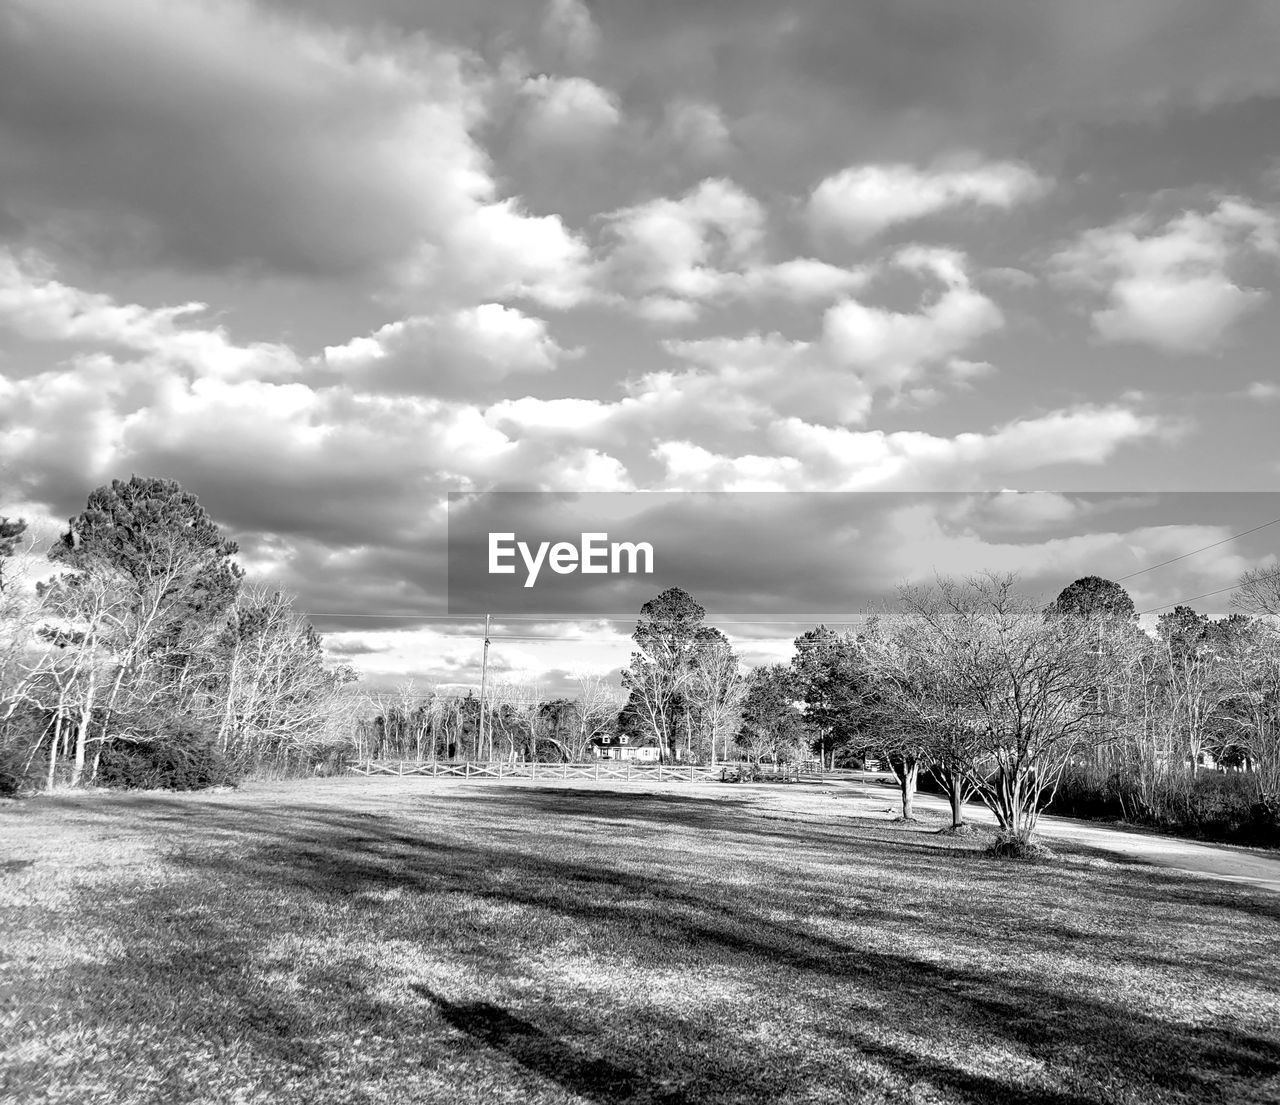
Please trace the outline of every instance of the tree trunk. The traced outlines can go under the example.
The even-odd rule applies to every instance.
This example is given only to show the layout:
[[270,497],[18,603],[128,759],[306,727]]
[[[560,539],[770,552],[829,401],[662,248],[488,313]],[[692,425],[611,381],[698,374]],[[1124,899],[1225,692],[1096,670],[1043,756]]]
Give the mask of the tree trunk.
[[50,749],[46,788],[47,792],[52,792],[54,788],[57,756],[60,742],[62,738],[62,716],[60,710],[55,718]]
[[78,786],[82,779],[84,768],[89,726],[91,722],[96,676],[96,665],[90,668],[89,678],[84,701],[81,707],[81,714],[77,730],[71,786]]
[[902,820],[914,820],[913,806],[918,776],[919,764],[914,761],[903,761],[900,781],[902,804]]
[[953,828],[962,826],[964,822],[963,806],[963,779],[958,773],[951,773],[949,795]]

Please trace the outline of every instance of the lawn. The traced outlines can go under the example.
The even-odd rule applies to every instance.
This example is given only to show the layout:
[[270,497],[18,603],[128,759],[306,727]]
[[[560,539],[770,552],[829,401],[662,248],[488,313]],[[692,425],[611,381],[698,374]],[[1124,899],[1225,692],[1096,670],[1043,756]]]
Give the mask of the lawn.
[[536,1102],[1007,1102],[1011,1103],[1276,1102],[1280,1091],[1280,896],[1071,851],[1037,862],[988,859],[981,839],[937,836],[938,823],[892,824],[878,808],[808,787],[693,785],[605,790],[586,785],[463,784],[425,780],[337,779],[246,787],[226,794],[90,794],[37,799],[0,806],[0,1099],[17,1102]]

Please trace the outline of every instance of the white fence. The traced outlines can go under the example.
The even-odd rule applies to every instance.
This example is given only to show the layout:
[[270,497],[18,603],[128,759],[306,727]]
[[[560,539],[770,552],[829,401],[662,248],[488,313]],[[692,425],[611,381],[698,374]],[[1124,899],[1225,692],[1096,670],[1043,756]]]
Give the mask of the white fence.
[[[552,763],[491,761],[438,761],[378,759],[347,761],[347,768],[352,773],[367,776],[410,776],[480,778],[520,778],[686,781],[719,781],[725,771],[738,771],[748,765],[737,764],[686,765],[682,764],[657,764],[602,760],[589,763]],[[757,778],[761,781],[797,781],[802,777],[799,768],[793,765],[760,765]]]

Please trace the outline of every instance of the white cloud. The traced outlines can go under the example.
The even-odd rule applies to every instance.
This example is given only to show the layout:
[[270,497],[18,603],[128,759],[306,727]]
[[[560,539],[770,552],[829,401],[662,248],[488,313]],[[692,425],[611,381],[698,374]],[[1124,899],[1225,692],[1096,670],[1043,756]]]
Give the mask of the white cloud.
[[412,392],[433,395],[472,393],[510,376],[540,374],[554,370],[565,352],[549,334],[546,322],[500,304],[489,303],[436,316],[415,316],[387,324],[368,337],[358,337],[340,346],[326,347],[323,360],[346,381],[364,390]]
[[163,472],[196,489],[232,526],[257,533],[311,533],[336,546],[365,544],[376,533],[382,546],[394,547],[407,526],[417,526],[429,498],[446,490],[502,487],[614,489],[631,485],[624,463],[599,446],[575,443],[568,433],[511,436],[470,403],[404,394],[376,395],[349,386],[191,378],[158,364],[120,363],[101,357],[76,361],[23,380],[0,379],[0,464],[11,464],[25,493],[43,501],[58,500],[71,488],[79,493],[125,471]]
[[892,227],[952,209],[985,207],[1005,210],[1042,194],[1048,184],[1027,166],[1013,162],[979,163],[975,158],[925,169],[902,163],[850,167],[823,180],[812,190],[806,211],[813,231],[822,237],[836,233],[856,242],[863,242]]
[[528,79],[522,88],[531,104],[526,124],[526,134],[538,143],[565,146],[592,144],[613,130],[621,121],[621,111],[616,95],[583,77],[552,77],[544,74]]
[[632,394],[641,397],[653,389],[677,392],[717,412],[718,420],[727,417],[730,406],[754,425],[765,426],[783,414],[848,423],[863,422],[872,407],[873,390],[862,378],[832,363],[821,347],[812,342],[792,340],[776,332],[766,334],[667,341],[662,344],[667,352],[698,367],[680,374],[652,374],[641,379]]
[[1209,213],[1186,210],[1157,229],[1155,218],[1146,214],[1086,232],[1071,246],[1057,252],[1052,261],[1062,282],[1104,294],[1107,303],[1090,315],[1096,331],[1106,341],[1143,343],[1168,353],[1206,353],[1219,347],[1233,326],[1268,299],[1266,290],[1243,286],[1233,271],[1252,254],[1276,253],[1277,215],[1239,200],[1225,198]]
[[[200,491],[222,502],[225,516],[262,533],[322,527],[338,543],[355,540],[370,527],[403,526],[403,518],[421,516],[423,488],[517,485],[556,488],[567,478],[612,489],[628,485],[625,465],[599,444],[575,443],[567,433],[509,436],[474,404],[449,398],[516,374],[545,374],[567,354],[551,337],[544,321],[497,303],[409,318],[325,351],[324,359],[301,358],[285,346],[237,345],[225,332],[192,325],[186,309],[149,310],[78,289],[8,264],[1,267],[0,322],[17,323],[34,343],[72,343],[70,357],[49,367],[0,374],[0,468],[13,471],[24,494],[56,502],[68,487],[88,488],[124,471],[161,471],[187,482],[196,471]],[[83,344],[119,346],[118,354],[76,351]]]
[[866,305],[850,298],[828,308],[823,323],[823,344],[834,362],[856,368],[873,387],[899,388],[917,379],[930,365],[946,362],[962,377],[967,363],[954,356],[1004,325],[1003,315],[995,303],[972,287],[965,272],[964,256],[953,251],[911,247],[898,253],[895,263],[914,271],[928,273],[944,283],[943,293],[916,312],[906,313]]
[[601,401],[577,398],[541,399],[527,397],[505,400],[490,406],[485,413],[486,421],[511,436],[534,435],[571,439],[581,436],[594,437],[603,431],[616,411],[616,405]]
[[698,317],[704,304],[712,300],[779,298],[796,302],[829,299],[863,287],[871,276],[866,268],[844,268],[808,257],[770,263],[764,256],[767,217],[761,204],[729,180],[707,179],[678,199],[660,198],[610,213],[606,218],[612,245],[603,269],[605,278],[616,291],[615,296],[642,317],[657,322],[688,322]]
[[662,443],[654,452],[666,467],[666,486],[686,490],[742,489],[748,488],[788,490],[961,489],[979,486],[998,472],[1017,473],[1058,464],[1097,464],[1105,462],[1122,446],[1173,431],[1158,419],[1117,407],[1083,407],[1008,423],[988,433],[969,432],[947,437],[913,431],[857,431],[814,424],[792,417],[775,424],[769,439],[774,451],[767,455],[722,456],[686,440]]
[[592,298],[592,266],[587,245],[565,227],[559,215],[530,216],[512,199],[481,207],[445,234],[446,248],[428,247],[407,271],[410,281],[433,284],[444,294],[502,298],[522,295],[553,309],[567,309]]
[[707,179],[678,200],[661,198],[612,212],[606,219],[615,244],[608,263],[615,282],[637,292],[658,292],[696,299],[712,294],[719,284],[718,265],[737,265],[756,254],[764,234],[765,214],[759,203],[727,179]]
[[744,455],[731,458],[720,456],[688,440],[658,443],[652,454],[665,468],[665,486],[673,490],[694,491],[774,491],[795,490],[805,486],[804,466],[796,458],[755,455]]
[[[943,393],[923,384],[934,371],[951,384],[963,387],[995,369],[987,362],[968,359],[957,355],[1004,325],[1000,308],[969,285],[962,253],[911,246],[895,257],[898,266],[943,284],[941,295],[925,299],[918,312],[898,312],[846,298],[826,309],[818,340],[796,340],[778,332],[665,341],[664,350],[698,367],[674,377],[680,390],[697,401],[723,406],[716,396],[733,396],[736,404],[751,403],[761,426],[783,415],[849,424],[865,421],[878,391],[905,394],[915,402],[937,401]],[[845,274],[849,284],[863,285],[871,274],[809,267],[806,261],[774,266],[758,266],[735,277],[741,286],[779,269],[817,284],[828,293],[837,286],[832,274]],[[659,373],[641,379],[641,390],[657,382]]]
[[37,257],[17,258],[9,251],[0,249],[0,324],[31,340],[106,345],[162,358],[180,364],[198,374],[228,377],[280,378],[296,375],[303,366],[288,347],[272,343],[254,343],[244,346],[233,343],[223,328],[195,326],[190,319],[207,311],[206,304],[192,303],[156,308],[118,303],[108,295],[83,291],[54,279],[46,262]]
[[1280,384],[1267,381],[1255,381],[1249,385],[1245,392],[1246,397],[1256,400],[1266,402],[1280,400]]
[[810,258],[797,258],[785,262],[749,265],[741,273],[722,273],[717,291],[721,294],[746,298],[776,297],[799,303],[832,299],[862,288],[871,278],[871,272],[863,268],[844,268]]
[[[315,370],[314,360],[299,357],[287,346],[274,343],[236,343],[222,327],[203,327],[194,320],[207,309],[201,303],[155,308],[119,303],[108,295],[71,287],[46,274],[49,266],[35,258],[21,263],[6,251],[0,251],[0,327],[8,327],[29,340],[112,347],[138,356],[151,363],[195,377],[286,382]],[[453,395],[483,388],[509,376],[550,373],[567,354],[550,335],[546,321],[494,302],[431,315],[417,315],[388,324],[373,333],[324,350],[323,362],[342,379],[364,390]]]

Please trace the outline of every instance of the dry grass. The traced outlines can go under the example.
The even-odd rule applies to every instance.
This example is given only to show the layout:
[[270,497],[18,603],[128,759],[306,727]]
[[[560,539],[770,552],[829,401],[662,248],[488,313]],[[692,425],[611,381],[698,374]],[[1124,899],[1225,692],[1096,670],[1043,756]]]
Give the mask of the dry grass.
[[221,795],[90,795],[36,800],[0,808],[0,1097],[17,1102],[779,1102],[1008,1102],[1012,1103],[1269,1102],[1280,1096],[1280,897],[1056,848],[1055,860],[1008,863],[983,855],[987,837],[940,837],[938,820],[895,826],[851,800],[833,802],[805,788],[689,787],[658,791],[345,779],[256,786]]

